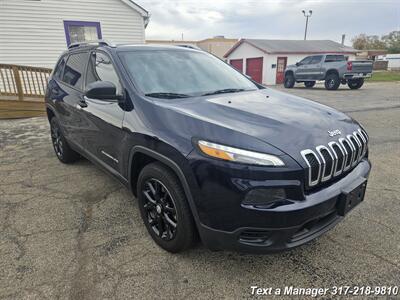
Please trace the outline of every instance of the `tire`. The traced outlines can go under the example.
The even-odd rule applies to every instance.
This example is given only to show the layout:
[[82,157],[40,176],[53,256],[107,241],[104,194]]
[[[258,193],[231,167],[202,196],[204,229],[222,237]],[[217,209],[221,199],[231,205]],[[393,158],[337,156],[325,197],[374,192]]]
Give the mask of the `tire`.
[[293,88],[295,84],[295,79],[293,75],[294,74],[289,73],[285,75],[284,82],[284,87],[287,88]]
[[358,89],[362,87],[364,83],[364,79],[363,78],[359,78],[359,79],[348,80],[348,82],[347,83],[350,89]]
[[328,90],[336,90],[338,89],[340,85],[340,81],[339,76],[335,73],[331,73],[327,75],[325,79],[325,88]]
[[181,252],[190,248],[196,240],[197,234],[193,217],[190,210],[185,194],[177,177],[172,171],[159,162],[151,163],[145,166],[139,175],[137,186],[137,195],[139,208],[142,219],[149,233],[153,239],[160,247],[169,252],[174,253]]
[[72,163],[76,161],[81,157],[78,153],[71,149],[61,131],[61,129],[56,117],[53,117],[50,121],[51,137],[53,148],[58,159],[62,162],[66,164]]
[[313,88],[311,87],[315,86],[316,82],[314,81],[307,81],[305,82],[304,83],[305,87],[308,88]]

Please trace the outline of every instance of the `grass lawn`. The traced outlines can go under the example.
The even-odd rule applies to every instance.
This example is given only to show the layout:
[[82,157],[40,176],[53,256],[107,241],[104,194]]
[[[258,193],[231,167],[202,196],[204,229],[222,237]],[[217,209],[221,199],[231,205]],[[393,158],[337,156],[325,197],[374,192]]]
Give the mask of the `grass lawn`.
[[374,71],[371,78],[367,79],[369,81],[400,81],[400,71]]

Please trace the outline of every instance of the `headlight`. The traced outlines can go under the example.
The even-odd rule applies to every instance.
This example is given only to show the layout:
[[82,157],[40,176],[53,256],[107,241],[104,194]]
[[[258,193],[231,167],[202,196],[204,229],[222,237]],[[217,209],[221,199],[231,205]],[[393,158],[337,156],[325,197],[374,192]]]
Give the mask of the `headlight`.
[[200,140],[198,141],[198,145],[201,151],[205,154],[212,157],[224,160],[229,161],[248,164],[253,164],[269,166],[284,166],[284,162],[278,157],[273,155],[255,152],[231,147]]

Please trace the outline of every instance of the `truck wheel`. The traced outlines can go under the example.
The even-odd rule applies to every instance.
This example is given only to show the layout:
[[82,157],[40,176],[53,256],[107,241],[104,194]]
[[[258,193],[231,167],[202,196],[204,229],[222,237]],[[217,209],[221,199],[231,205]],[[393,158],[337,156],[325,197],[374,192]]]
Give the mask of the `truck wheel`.
[[55,151],[57,158],[62,162],[66,164],[75,162],[76,161],[81,157],[78,153],[71,149],[61,131],[60,126],[55,116],[50,120],[51,138],[52,142],[54,151]]
[[357,89],[361,88],[364,83],[364,79],[362,78],[358,78],[360,79],[356,79],[348,80],[348,83],[347,83],[350,89]]
[[288,73],[290,74],[286,74],[284,80],[284,87],[287,88],[293,88],[293,87],[295,84],[295,79],[293,75],[294,74]]
[[340,80],[338,75],[334,73],[331,73],[327,75],[325,79],[325,88],[328,90],[336,90],[339,88],[340,84]]
[[162,248],[167,251],[174,253],[183,251],[191,247],[197,236],[194,221],[185,194],[177,177],[173,172],[159,162],[147,164],[140,173],[137,184],[137,197],[141,216],[149,233],[155,242]]
[[308,81],[304,82],[305,87],[308,88],[312,88],[315,84],[317,82],[313,81]]

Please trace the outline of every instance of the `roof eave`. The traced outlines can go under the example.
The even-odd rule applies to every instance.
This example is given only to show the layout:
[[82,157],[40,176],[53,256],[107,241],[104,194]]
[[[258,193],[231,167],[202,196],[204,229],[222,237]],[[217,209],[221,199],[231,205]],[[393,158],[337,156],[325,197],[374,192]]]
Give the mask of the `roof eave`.
[[135,10],[145,19],[149,19],[150,15],[150,13],[145,9],[131,0],[120,0],[124,3],[130,7]]

